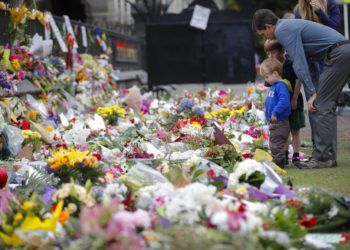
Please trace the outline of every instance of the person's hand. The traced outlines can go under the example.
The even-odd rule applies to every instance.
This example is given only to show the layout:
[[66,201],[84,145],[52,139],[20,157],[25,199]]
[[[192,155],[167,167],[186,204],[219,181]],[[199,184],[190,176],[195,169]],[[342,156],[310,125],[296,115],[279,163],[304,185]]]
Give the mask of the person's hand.
[[271,121],[276,122],[277,121],[277,117],[273,115],[271,117]]
[[296,110],[297,108],[297,99],[296,98],[292,98],[291,103],[291,108],[292,110]]
[[310,3],[310,5],[316,10],[314,11],[318,11],[321,7],[321,6],[318,0],[311,0]]
[[308,108],[310,112],[316,112],[316,108],[314,106],[314,102],[316,98],[316,93],[314,93],[309,99],[307,103]]

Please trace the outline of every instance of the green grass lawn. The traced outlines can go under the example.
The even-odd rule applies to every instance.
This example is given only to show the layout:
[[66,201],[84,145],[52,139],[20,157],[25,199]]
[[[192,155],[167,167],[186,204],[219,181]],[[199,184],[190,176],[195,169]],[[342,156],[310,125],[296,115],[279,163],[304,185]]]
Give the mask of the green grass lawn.
[[[319,187],[323,189],[327,190],[339,195],[344,196],[350,197],[350,141],[346,140],[338,141],[338,166],[334,168],[322,169],[317,169],[301,170],[294,167],[287,167],[287,179],[289,176],[294,186],[312,186]],[[310,155],[311,149],[309,148],[302,148],[302,151]]]

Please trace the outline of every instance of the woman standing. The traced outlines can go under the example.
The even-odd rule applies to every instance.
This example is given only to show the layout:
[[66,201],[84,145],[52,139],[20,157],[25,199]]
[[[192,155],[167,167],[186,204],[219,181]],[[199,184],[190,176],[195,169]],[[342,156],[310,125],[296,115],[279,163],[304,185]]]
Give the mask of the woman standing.
[[335,0],[298,0],[298,7],[296,13],[296,18],[308,20],[323,24],[332,28],[340,32],[341,20],[341,16],[339,7]]

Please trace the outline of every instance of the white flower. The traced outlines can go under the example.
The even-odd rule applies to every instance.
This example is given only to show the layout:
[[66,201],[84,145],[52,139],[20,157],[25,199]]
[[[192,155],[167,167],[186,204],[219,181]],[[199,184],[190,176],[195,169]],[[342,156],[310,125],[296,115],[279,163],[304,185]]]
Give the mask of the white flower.
[[218,227],[219,229],[220,230],[225,231],[229,231],[228,220],[228,216],[227,212],[223,211],[219,211],[215,213],[214,213],[210,220],[211,224],[212,224]]
[[337,208],[334,204],[331,209],[328,213],[328,218],[331,219],[337,215],[339,211],[338,206]]
[[263,172],[263,166],[258,162],[254,160],[250,159],[247,159],[237,165],[239,166],[234,170],[234,174],[238,177],[240,177],[243,175],[245,175],[246,179],[252,174],[257,171],[259,172]]
[[290,239],[287,233],[283,232],[275,231],[261,231],[260,234],[261,237],[268,238],[275,241],[279,244],[285,246],[286,246],[290,245]]
[[119,200],[123,200],[125,197],[128,190],[126,186],[123,184],[113,183],[115,184],[108,184],[104,190],[103,192],[103,196],[107,196],[111,198],[113,197],[117,197]]
[[247,180],[251,174],[252,174],[257,171],[263,173],[263,166],[258,162],[254,160],[250,159],[247,159],[242,162],[238,164],[237,168],[234,169],[234,172],[229,175],[228,186],[229,189],[233,189],[239,185],[239,180],[244,174],[245,176],[245,180]]

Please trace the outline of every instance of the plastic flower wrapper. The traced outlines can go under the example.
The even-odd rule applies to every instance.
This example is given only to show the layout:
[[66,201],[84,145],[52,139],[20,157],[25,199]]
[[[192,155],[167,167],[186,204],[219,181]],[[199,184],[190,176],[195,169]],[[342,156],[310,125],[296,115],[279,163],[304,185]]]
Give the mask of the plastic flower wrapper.
[[128,178],[139,183],[143,186],[147,186],[156,184],[157,183],[169,183],[169,182],[162,174],[155,170],[137,161],[136,165],[132,166],[128,173]]
[[67,131],[63,134],[63,138],[67,144],[68,146],[75,145],[73,146],[78,146],[83,144],[86,143],[87,139],[89,136],[92,130],[85,128],[85,123],[81,121],[77,121],[79,122],[75,122],[75,123],[71,129]]

